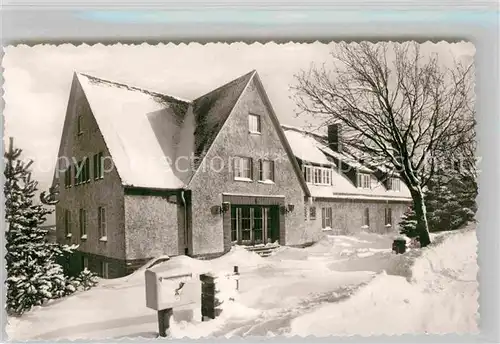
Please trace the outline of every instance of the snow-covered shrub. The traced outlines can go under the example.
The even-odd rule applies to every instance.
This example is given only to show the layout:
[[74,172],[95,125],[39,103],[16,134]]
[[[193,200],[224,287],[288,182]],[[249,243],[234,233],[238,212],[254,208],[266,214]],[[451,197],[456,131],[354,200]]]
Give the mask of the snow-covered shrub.
[[86,268],[84,270],[80,272],[80,274],[76,277],[76,281],[78,282],[80,288],[84,290],[88,290],[97,285],[98,283],[98,277],[97,275]]

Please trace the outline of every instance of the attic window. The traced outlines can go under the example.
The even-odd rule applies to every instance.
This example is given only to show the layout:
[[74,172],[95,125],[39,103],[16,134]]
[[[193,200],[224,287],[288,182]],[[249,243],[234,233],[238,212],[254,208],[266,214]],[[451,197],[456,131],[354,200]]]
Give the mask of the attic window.
[[249,132],[252,133],[256,133],[260,134],[261,132],[261,117],[258,115],[253,114],[249,114],[248,120],[249,124]]
[[358,173],[357,183],[358,187],[365,189],[370,189],[371,187],[371,178],[370,174],[364,173]]
[[78,115],[77,120],[77,134],[79,135],[83,134],[83,117],[82,115]]

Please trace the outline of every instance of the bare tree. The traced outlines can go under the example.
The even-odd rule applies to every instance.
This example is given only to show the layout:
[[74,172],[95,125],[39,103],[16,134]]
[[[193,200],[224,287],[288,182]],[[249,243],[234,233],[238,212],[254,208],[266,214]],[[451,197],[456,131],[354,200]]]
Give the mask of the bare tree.
[[341,43],[336,51],[331,53],[333,60],[331,65],[313,66],[295,76],[296,83],[291,87],[301,114],[311,114],[322,119],[325,124],[342,123],[345,133],[343,140],[359,158],[372,165],[383,164],[392,168],[409,188],[418,220],[417,228],[421,245],[426,247],[430,242],[424,197],[425,186],[441,163],[451,160],[460,161],[473,155],[474,148],[473,65],[465,66],[456,60],[451,68],[441,65],[436,54],[423,56],[418,43],[385,43],[373,44],[364,42],[359,44]]

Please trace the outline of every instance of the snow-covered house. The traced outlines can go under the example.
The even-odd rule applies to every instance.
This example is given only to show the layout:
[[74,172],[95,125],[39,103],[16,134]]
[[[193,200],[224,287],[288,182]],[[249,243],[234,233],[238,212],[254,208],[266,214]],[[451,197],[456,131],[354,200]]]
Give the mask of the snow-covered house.
[[[335,172],[335,157],[343,152],[334,152],[324,138],[295,129],[281,126],[256,71],[252,71],[192,101],[185,100],[78,73],[74,75],[62,135],[55,183],[59,184],[59,202],[56,207],[57,240],[61,243],[77,243],[79,247],[68,267],[75,272],[87,267],[106,277],[119,277],[129,273],[151,258],[163,255],[187,255],[206,258],[218,256],[230,250],[232,244],[252,245],[275,242],[285,245],[306,245],[318,239],[324,226],[344,232],[360,230],[365,223],[357,220],[366,215],[365,208],[370,209],[368,230],[386,230],[385,223],[378,229],[379,217],[387,217],[387,208],[392,209],[392,221],[396,221],[409,197],[404,191],[388,191],[383,187],[359,188],[349,180],[349,174]],[[307,159],[302,155],[307,149]],[[315,177],[321,167],[320,177]]]

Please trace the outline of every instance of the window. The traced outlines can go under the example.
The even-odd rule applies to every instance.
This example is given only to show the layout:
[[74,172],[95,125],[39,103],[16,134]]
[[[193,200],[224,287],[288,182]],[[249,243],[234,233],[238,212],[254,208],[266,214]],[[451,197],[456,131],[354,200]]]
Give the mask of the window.
[[331,170],[327,169],[322,169],[322,184],[329,185],[331,185]]
[[259,115],[249,114],[248,120],[249,122],[249,131],[252,133],[261,133],[261,118]]
[[77,134],[79,135],[83,133],[83,116],[81,115],[79,115],[77,119]]
[[70,210],[65,210],[64,215],[65,237],[71,237],[72,233],[71,228],[71,214]]
[[90,182],[91,179],[90,174],[90,159],[86,157],[84,160],[84,175],[83,182]]
[[312,178],[313,168],[310,166],[305,166],[304,169],[304,177],[307,183],[313,183],[313,176]]
[[366,189],[370,189],[371,187],[371,178],[370,174],[362,173],[358,173],[358,179],[357,177],[358,187]]
[[105,208],[103,207],[99,207],[98,210],[98,225],[99,237],[102,241],[107,239],[107,232],[106,219],[106,215]]
[[67,167],[64,173],[65,181],[65,187],[67,188],[71,187],[72,183],[72,167],[71,165]]
[[312,166],[305,166],[304,171],[304,176],[307,183],[315,184],[320,185],[331,185],[332,177],[332,172],[331,168],[320,167]]
[[252,159],[250,158],[240,157],[236,157],[234,160],[234,179],[239,180],[252,180]]
[[332,208],[322,208],[322,228],[327,228],[327,227],[331,228],[332,226]]
[[274,181],[274,161],[266,160],[259,160],[259,180],[262,181]]
[[104,176],[104,166],[103,153],[101,152],[99,153],[94,155],[93,160],[93,171],[94,179],[102,179]]
[[74,178],[74,185],[76,186],[80,183],[78,182],[79,180],[79,163],[75,163],[73,170]]
[[101,276],[104,278],[108,278],[109,274],[109,269],[108,262],[101,262]]
[[369,208],[365,208],[363,219],[363,227],[369,227],[370,225],[369,212]]
[[84,209],[80,209],[79,213],[79,217],[80,233],[82,239],[86,239],[87,237],[87,217],[86,210]]
[[385,211],[385,222],[386,226],[392,226],[392,208],[386,208]]
[[320,169],[316,168],[314,168],[314,183],[317,184],[321,184],[322,182],[322,171]]
[[399,178],[390,178],[388,185],[388,189],[392,191],[401,191],[401,182]]
[[309,219],[312,220],[316,220],[316,207],[310,207],[309,210]]
[[82,270],[88,269],[89,266],[88,262],[88,258],[87,256],[83,256],[82,261]]
[[87,158],[85,158],[79,162],[75,164],[75,185],[79,185],[88,182],[90,182],[90,160]]

